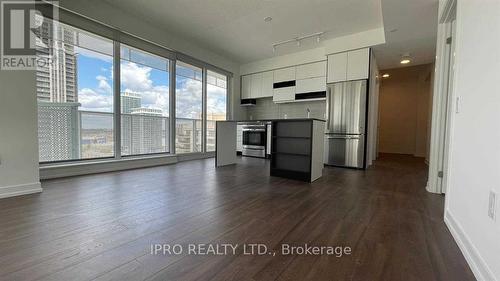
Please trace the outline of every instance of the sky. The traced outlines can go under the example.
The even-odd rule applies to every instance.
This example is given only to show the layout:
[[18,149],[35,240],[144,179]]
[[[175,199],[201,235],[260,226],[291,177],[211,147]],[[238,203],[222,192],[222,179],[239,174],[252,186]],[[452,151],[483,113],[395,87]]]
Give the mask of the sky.
[[[81,104],[80,110],[106,112],[113,112],[113,75],[113,66],[112,57],[83,48],[75,47],[78,57],[77,65],[78,95],[78,100]],[[133,62],[122,60],[121,65],[121,91],[135,92],[142,96],[142,107],[161,109],[163,116],[168,116],[169,104],[169,73],[156,68]],[[176,117],[181,118],[198,118],[201,114],[202,106],[201,99],[203,82],[178,75],[176,81]],[[212,113],[224,113],[226,109],[226,89],[208,84],[207,89],[207,112]]]

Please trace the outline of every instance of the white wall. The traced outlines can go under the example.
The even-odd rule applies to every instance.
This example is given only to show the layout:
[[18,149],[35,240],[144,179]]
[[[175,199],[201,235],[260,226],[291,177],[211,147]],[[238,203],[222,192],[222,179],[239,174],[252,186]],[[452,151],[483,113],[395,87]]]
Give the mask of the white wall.
[[0,70],[0,181],[0,198],[36,192],[40,192],[41,188],[39,180],[38,161],[37,120],[37,116],[35,86],[35,76],[34,71],[10,71]]
[[497,197],[497,218],[496,222],[487,217],[489,191],[494,190],[500,195],[500,91],[498,81],[500,77],[500,0],[458,0],[457,15],[456,61],[454,95],[460,99],[459,112],[453,114],[451,132],[451,149],[450,153],[446,201],[445,220],[467,259],[478,280],[500,280],[500,215],[498,206],[500,202]]

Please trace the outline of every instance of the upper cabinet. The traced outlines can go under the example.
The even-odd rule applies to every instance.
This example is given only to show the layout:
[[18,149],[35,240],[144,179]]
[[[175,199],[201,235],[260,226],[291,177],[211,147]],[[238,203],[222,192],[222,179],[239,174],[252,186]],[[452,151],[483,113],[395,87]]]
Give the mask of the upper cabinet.
[[273,71],[267,71],[269,72],[257,73],[249,75],[245,75],[241,77],[241,99],[253,99],[267,97],[273,97]]
[[369,75],[369,61],[370,49],[366,48],[352,51],[335,54],[328,56],[328,60],[327,83],[331,83],[354,80],[368,79]]
[[262,72],[262,89],[260,97],[273,97],[273,91],[274,75],[273,71]]
[[258,98],[261,96],[262,88],[262,77],[263,77],[262,73],[255,73],[257,74],[252,74],[250,77],[251,90],[250,93],[250,98]]
[[345,81],[347,80],[347,54],[345,51],[344,53],[340,53],[331,55],[328,56],[328,64],[327,79],[327,83],[331,83]]
[[273,102],[289,102],[295,100],[296,67],[288,67],[285,68],[274,70],[273,74],[274,78],[273,89]]
[[348,57],[347,62],[348,60],[347,69],[347,81],[352,80],[369,79],[369,65],[370,51],[368,47],[364,49],[355,50],[347,53]]
[[318,62],[312,63],[296,66],[296,79],[297,80],[320,77],[325,77],[326,75],[326,61],[322,61]]
[[250,99],[251,97],[251,75],[246,75],[241,77],[241,99]]
[[[274,102],[280,103],[302,101],[313,99],[324,99],[326,95],[326,83],[327,61],[316,62],[300,65],[241,76],[241,99],[244,100],[246,99],[255,103],[254,99],[272,97]],[[246,105],[248,101],[243,101],[242,104]]]
[[294,81],[296,78],[296,67],[287,67],[289,68],[285,68],[274,70],[274,83],[277,83],[289,81]]

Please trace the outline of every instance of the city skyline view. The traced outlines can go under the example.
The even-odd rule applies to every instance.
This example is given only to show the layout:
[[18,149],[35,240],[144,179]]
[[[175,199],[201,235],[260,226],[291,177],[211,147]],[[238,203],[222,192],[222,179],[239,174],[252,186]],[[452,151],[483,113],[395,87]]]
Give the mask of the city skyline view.
[[[75,46],[78,68],[77,78],[78,90],[78,101],[81,105],[78,110],[105,112],[113,112],[113,68],[111,56]],[[154,109],[161,109],[163,116],[169,117],[169,72],[134,62],[122,60],[120,65],[121,79],[121,92],[130,92],[142,95],[142,107]],[[200,93],[202,85],[196,80],[178,74],[176,78],[176,115],[180,118],[199,118],[200,110],[200,97],[195,93]],[[207,91],[212,96],[207,102],[207,111],[216,114],[222,114],[226,112],[226,89],[217,85],[213,85],[208,82]]]
[[118,144],[121,149],[121,155],[135,155],[170,152],[168,136],[171,132],[175,132],[176,153],[202,152],[202,107],[205,100],[207,108],[207,134],[206,151],[215,150],[215,120],[224,120],[226,116],[227,77],[207,69],[207,95],[205,99],[202,94],[203,81],[202,68],[178,61],[176,65],[175,105],[176,111],[175,128],[170,128],[169,118],[170,104],[170,60],[123,44],[120,48],[120,87],[119,94],[121,128],[120,132],[121,142],[117,144],[115,124],[114,72],[113,65],[118,58],[113,53],[113,41],[63,24],[44,23],[39,31],[44,44],[39,44],[37,51],[38,56],[52,56],[54,63],[37,69],[37,90],[39,122],[39,144],[40,158],[41,162],[108,157],[112,157],[115,153],[114,147]]

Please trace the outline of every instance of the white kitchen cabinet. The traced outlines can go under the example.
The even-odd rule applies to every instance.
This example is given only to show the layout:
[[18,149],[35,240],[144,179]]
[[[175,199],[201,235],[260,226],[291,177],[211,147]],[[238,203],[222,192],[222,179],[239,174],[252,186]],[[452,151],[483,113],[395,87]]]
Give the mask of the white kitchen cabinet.
[[261,92],[259,97],[261,98],[268,97],[272,97],[273,95],[273,90],[274,76],[273,71],[262,72],[262,83]]
[[318,77],[305,79],[301,79],[296,81],[296,94],[305,93],[317,92],[326,91],[326,77],[322,76],[324,77]]
[[318,62],[312,63],[296,66],[296,80],[303,79],[319,77],[323,77],[326,76],[326,65],[327,65],[326,61],[322,61]]
[[253,99],[267,97],[273,97],[273,85],[274,81],[273,71],[269,71],[267,72],[257,73],[249,75],[242,76],[241,83],[241,95],[242,99]]
[[359,49],[360,50],[349,51],[347,54],[347,81],[353,80],[368,79],[369,77],[369,61],[370,53],[369,48]]
[[262,88],[262,73],[251,74],[250,85],[251,83],[250,90],[250,98],[255,99],[255,98],[259,98],[261,96]]
[[273,101],[279,103],[279,102],[283,102],[294,101],[295,99],[296,87],[292,86],[294,87],[287,87],[274,89],[273,94]]
[[369,62],[370,50],[371,49],[367,48],[346,52],[330,55],[328,56],[327,77],[327,83],[331,83],[355,80],[365,79],[369,79]]
[[294,66],[295,67],[291,67],[274,70],[274,83],[284,82],[285,81],[292,81],[296,79],[296,67]]
[[250,75],[246,75],[241,77],[241,99],[249,99],[251,94],[251,77]]
[[333,83],[338,82],[347,81],[347,61],[348,57],[347,52],[343,52],[345,53],[341,53],[330,55],[328,55],[327,59],[328,63],[327,76],[327,83]]

